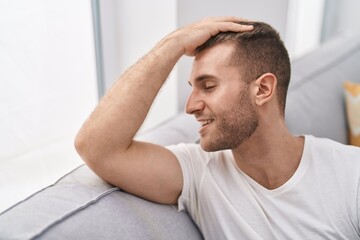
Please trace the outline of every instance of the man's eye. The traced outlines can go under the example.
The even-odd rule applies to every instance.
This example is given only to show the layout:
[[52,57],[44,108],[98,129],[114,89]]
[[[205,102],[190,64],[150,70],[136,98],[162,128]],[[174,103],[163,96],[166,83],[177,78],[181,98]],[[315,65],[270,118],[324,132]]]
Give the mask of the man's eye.
[[204,88],[206,90],[211,90],[215,88],[217,86],[213,85],[205,85]]

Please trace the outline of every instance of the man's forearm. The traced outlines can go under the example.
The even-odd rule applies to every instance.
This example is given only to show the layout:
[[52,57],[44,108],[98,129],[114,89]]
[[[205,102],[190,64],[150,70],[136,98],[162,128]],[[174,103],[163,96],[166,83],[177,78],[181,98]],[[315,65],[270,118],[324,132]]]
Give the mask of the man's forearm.
[[95,110],[84,124],[77,137],[76,142],[78,150],[82,149],[86,150],[87,158],[97,159],[115,148],[119,151],[127,149],[131,143],[133,138],[142,124],[158,92],[174,66],[183,53],[183,49],[181,49],[174,39],[169,38],[165,38],[146,55],[124,73],[111,89],[103,98]]

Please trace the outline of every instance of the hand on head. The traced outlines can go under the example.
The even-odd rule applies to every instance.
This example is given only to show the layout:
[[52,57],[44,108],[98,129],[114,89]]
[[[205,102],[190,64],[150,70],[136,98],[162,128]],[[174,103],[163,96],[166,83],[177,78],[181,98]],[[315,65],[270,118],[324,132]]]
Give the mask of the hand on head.
[[247,21],[246,19],[237,17],[210,17],[184,27],[179,29],[167,36],[176,38],[178,43],[183,47],[183,54],[190,56],[194,56],[196,48],[206,42],[210,38],[221,32],[238,32],[253,31],[253,25],[243,25],[238,23],[241,22]]

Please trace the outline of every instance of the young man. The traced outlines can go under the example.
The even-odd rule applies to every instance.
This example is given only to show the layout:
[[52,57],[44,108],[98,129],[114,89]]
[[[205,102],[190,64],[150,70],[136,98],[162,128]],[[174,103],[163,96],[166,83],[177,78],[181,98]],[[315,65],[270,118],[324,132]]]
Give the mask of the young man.
[[[344,146],[329,140],[306,136],[292,136],[285,125],[284,114],[286,94],[290,76],[290,65],[287,52],[276,31],[266,24],[257,22],[247,22],[237,17],[220,17],[207,19],[180,29],[168,35],[132,67],[124,73],[115,85],[105,96],[79,132],[76,141],[76,148],[88,165],[102,178],[128,192],[152,201],[168,204],[178,204],[180,209],[186,209],[207,239],[360,239],[359,213],[360,150],[354,147]],[[183,54],[195,57],[189,84],[193,87],[186,106],[187,113],[193,114],[201,126],[199,132],[201,137],[200,144],[182,144],[166,148],[148,143],[133,140],[159,90],[173,67]]]

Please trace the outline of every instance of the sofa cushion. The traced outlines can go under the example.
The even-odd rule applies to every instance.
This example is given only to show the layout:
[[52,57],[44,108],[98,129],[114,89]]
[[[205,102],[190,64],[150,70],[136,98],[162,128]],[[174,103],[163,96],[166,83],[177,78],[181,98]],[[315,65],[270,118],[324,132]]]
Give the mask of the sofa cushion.
[[326,137],[343,143],[347,143],[347,129],[346,114],[344,104],[344,94],[342,86],[345,80],[351,79],[360,83],[360,70],[359,66],[360,58],[360,35],[343,35],[328,42],[314,52],[292,62],[292,69],[291,80],[288,93],[286,111],[285,115],[288,128],[295,134],[311,134],[320,137]]
[[0,239],[202,239],[201,234],[188,215],[184,212],[178,212],[176,206],[156,204],[126,193],[108,184],[94,174],[87,166],[83,165],[67,175],[51,186],[33,195],[4,212],[0,216]]
[[182,112],[167,121],[162,123],[158,126],[145,132],[140,133],[136,137],[137,140],[146,141],[150,141],[153,143],[165,146],[170,145],[181,143],[193,143],[199,141],[199,136],[198,131],[200,124],[195,120],[194,116]]

